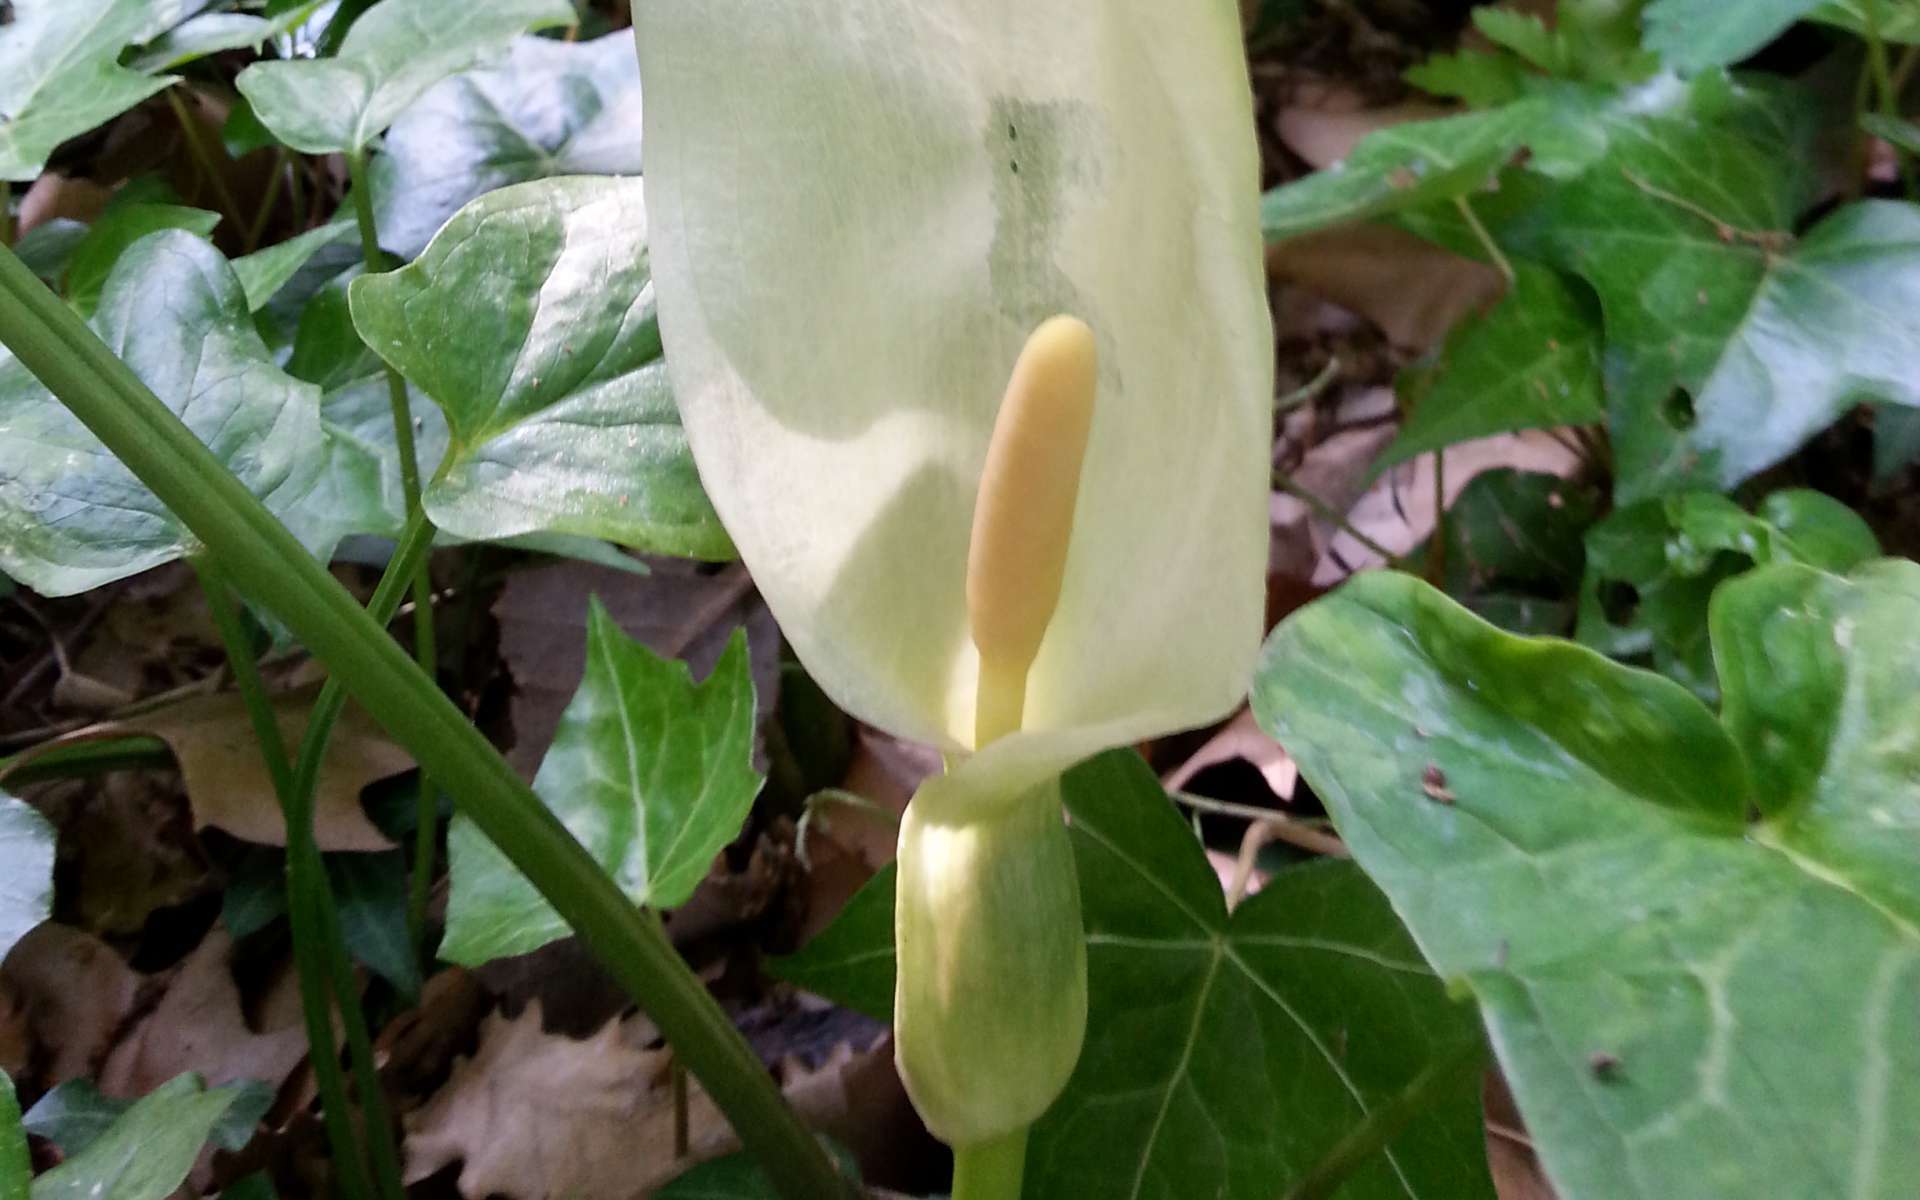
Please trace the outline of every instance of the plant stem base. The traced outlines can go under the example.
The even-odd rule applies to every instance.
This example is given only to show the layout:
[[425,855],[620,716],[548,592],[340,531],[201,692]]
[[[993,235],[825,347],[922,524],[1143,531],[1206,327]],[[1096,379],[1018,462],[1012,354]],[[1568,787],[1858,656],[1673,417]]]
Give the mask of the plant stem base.
[[951,1200],[1017,1200],[1021,1195],[1029,1127],[1023,1127],[998,1139],[954,1149],[954,1175]]

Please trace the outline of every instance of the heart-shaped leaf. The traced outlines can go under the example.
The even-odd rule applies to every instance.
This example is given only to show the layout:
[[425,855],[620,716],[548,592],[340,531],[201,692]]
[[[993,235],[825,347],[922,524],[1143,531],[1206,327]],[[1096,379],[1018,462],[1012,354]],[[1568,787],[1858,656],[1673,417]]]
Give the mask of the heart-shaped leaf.
[[0,791],[0,957],[4,956],[23,936],[51,915],[53,896],[53,871],[56,842],[55,829],[32,805]]
[[138,36],[147,17],[147,0],[10,0],[11,22],[0,26],[0,181],[27,181],[38,177],[55,147],[121,113],[175,81],[170,77],[153,77],[119,66],[119,53]]
[[576,14],[568,0],[492,0],[481,6],[462,0],[384,0],[356,21],[333,58],[254,63],[235,80],[259,121],[286,145],[308,154],[359,153],[427,89],[505,46],[515,36],[539,28],[572,23]]
[[[707,680],[695,685],[684,662],[658,658],[641,643],[626,636],[596,599],[589,614],[587,664],[583,682],[566,709],[533,788],[637,904],[667,909],[684,902],[708,871],[716,854],[737,834],[762,780],[751,766],[756,706],[744,635],[735,634]],[[465,818],[455,816],[449,842],[452,888],[441,958],[467,965],[527,952],[568,934],[568,926],[497,848]]]
[[485,193],[507,185],[560,175],[639,174],[641,167],[641,106],[638,67],[631,31],[622,31],[579,44],[534,37],[516,38],[504,60],[449,78],[431,89],[397,119],[386,137],[374,175],[376,212],[382,244],[407,259],[416,256],[454,212]]
[[[1090,1006],[1085,1048],[1065,1093],[1034,1127],[1027,1165],[1030,1197],[1109,1196],[1177,1200],[1199,1195],[1254,1200],[1336,1186],[1323,1175],[1335,1147],[1391,1112],[1410,1120],[1380,1153],[1346,1167],[1344,1196],[1469,1197],[1492,1195],[1482,1153],[1478,1097],[1479,1040],[1469,1012],[1448,1000],[1378,890],[1349,863],[1326,862],[1286,869],[1230,914],[1207,858],[1137,754],[1115,750],[1068,772],[1061,784],[1074,844],[1088,944]],[[780,975],[877,1016],[890,1016],[894,964],[891,867],[858,893],[834,924],[795,955],[774,964]]]
[[424,503],[437,525],[463,538],[489,540],[536,532],[571,533],[688,557],[730,558],[732,549],[702,489],[688,451],[661,352],[647,249],[646,211],[639,180],[572,177],[513,186],[489,193],[456,214],[416,262],[393,273],[357,279],[350,288],[353,321],[364,340],[443,409],[451,439],[447,459],[425,490]]
[[[168,231],[149,235],[124,253],[107,281],[93,326],[105,342],[276,515],[294,516],[318,480],[327,453],[319,421],[319,389],[292,379],[275,366],[253,325],[241,284],[220,253],[190,232]],[[189,554],[197,544],[183,525],[11,356],[0,357],[0,569],[45,595],[72,595]],[[311,543],[324,541],[325,513],[299,513]]]
[[1512,290],[1492,312],[1455,330],[1436,364],[1404,374],[1399,384],[1404,398],[1411,400],[1411,412],[1398,435],[1376,464],[1375,471],[1451,444],[1507,431],[1599,422],[1605,415],[1601,386],[1599,324],[1590,302],[1551,269],[1520,263]]
[[1372,572],[1294,615],[1271,637],[1253,697],[1259,720],[1292,752],[1361,864],[1383,886],[1438,971],[1475,994],[1537,1150],[1560,1194],[1572,1197],[1908,1196],[1919,1173],[1920,1057],[1913,1019],[1920,1000],[1920,793],[1913,785],[1920,697],[1920,565],[1879,562],[1846,579],[1800,565],[1767,566],[1724,586],[1713,603],[1713,636],[1726,692],[1725,725],[1680,686],[1567,643],[1503,635],[1409,575]]

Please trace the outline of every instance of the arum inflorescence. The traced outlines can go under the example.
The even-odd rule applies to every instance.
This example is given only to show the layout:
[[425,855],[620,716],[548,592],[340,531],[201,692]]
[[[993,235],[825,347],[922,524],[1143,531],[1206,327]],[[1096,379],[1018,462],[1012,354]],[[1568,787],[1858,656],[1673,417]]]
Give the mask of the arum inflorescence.
[[899,861],[897,1048],[904,1077],[930,1128],[960,1148],[1010,1144],[1017,1179],[1018,1137],[1067,1083],[1085,1020],[1085,965],[1071,850],[1060,816],[1059,774],[1092,752],[1216,719],[1242,698],[1262,628],[1272,364],[1257,208],[1257,158],[1237,7],[1229,2],[978,0],[955,4],[891,0],[636,0],[652,264],[669,370],[702,481],[789,641],[815,678],[849,712],[889,732],[939,745],[952,766],[919,789],[904,820]]

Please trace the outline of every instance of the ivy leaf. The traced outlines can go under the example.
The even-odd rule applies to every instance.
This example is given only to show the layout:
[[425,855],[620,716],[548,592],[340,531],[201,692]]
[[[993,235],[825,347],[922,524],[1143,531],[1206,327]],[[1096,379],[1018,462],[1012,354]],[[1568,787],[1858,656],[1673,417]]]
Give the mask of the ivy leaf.
[[1907,1031],[1920,998],[1920,795],[1911,784],[1920,652],[1909,633],[1920,620],[1920,566],[1881,562],[1846,580],[1799,565],[1768,566],[1725,586],[1714,603],[1713,629],[1727,685],[1726,726],[1680,686],[1561,641],[1519,639],[1490,628],[1410,575],[1370,572],[1291,617],[1271,638],[1253,692],[1258,720],[1292,752],[1362,866],[1386,890],[1436,969],[1476,996],[1537,1151],[1562,1196],[1733,1198],[1767,1195],[1905,1196],[1920,1173],[1920,1144],[1900,1132],[1920,1124],[1920,1045]]
[[[1085,1049],[1064,1094],[1034,1127],[1027,1163],[1029,1194],[1180,1200],[1195,1195],[1268,1200],[1315,1176],[1342,1140],[1401,1101],[1421,1104],[1383,1152],[1351,1167],[1342,1196],[1491,1197],[1481,1144],[1478,1033],[1468,1012],[1448,1000],[1378,890],[1350,863],[1326,862],[1285,870],[1230,914],[1205,855],[1137,754],[1115,750],[1072,770],[1063,780],[1087,929],[1090,1007]],[[891,871],[876,877],[825,932],[777,968],[785,977],[877,1016],[891,1015],[892,924],[876,916],[891,891]]]
[[[626,636],[596,599],[589,614],[587,666],[583,681],[562,716],[551,748],[534,781],[534,789],[637,905],[668,909],[684,902],[711,867],[714,856],[737,834],[762,781],[751,765],[756,706],[744,635],[735,633],[706,682],[695,685],[685,662],[658,658],[641,643]],[[567,925],[496,847],[465,818],[456,815],[448,838],[452,887],[442,958],[470,966],[508,955],[527,953],[569,933]]]
[[1599,323],[1590,303],[1553,270],[1527,263],[1517,263],[1515,285],[1488,315],[1467,321],[1452,333],[1437,363],[1402,374],[1399,388],[1412,409],[1395,439],[1375,464],[1375,471],[1452,444],[1507,431],[1599,422],[1606,416],[1601,387]]
[[1529,100],[1486,111],[1391,126],[1363,137],[1346,160],[1267,193],[1262,202],[1262,230],[1270,243],[1331,226],[1464,197],[1487,186],[1534,132],[1546,111],[1542,102]]
[[1907,350],[1920,340],[1920,207],[1873,200],[1841,208],[1795,242],[1789,231],[1808,197],[1804,111],[1795,100],[1766,97],[1734,87],[1726,111],[1648,118],[1610,116],[1608,158],[1552,199],[1542,217],[1548,251],[1591,283],[1601,298],[1608,346],[1607,383],[1623,501],[1686,488],[1726,489],[1783,458],[1863,398],[1920,405]]
[[503,61],[446,79],[425,94],[393,123],[374,174],[376,214],[383,244],[404,258],[413,259],[457,210],[485,193],[512,184],[569,174],[610,175],[639,174],[641,166],[641,92],[632,33],[622,30],[585,44],[530,37],[516,38]]
[[416,262],[396,272],[358,279],[349,288],[353,320],[364,340],[442,408],[452,438],[448,458],[423,496],[429,514],[439,526],[464,539],[489,540],[537,532],[571,533],[685,557],[730,558],[732,548],[700,486],[676,409],[661,349],[648,257],[646,212],[639,180],[573,177],[519,185],[489,193],[458,213]]
[[767,970],[777,977],[833,999],[841,1005],[885,1022],[891,1021],[897,970],[893,947],[897,868],[889,862],[850,898],[829,926],[818,933],[795,953],[768,961]]
[[239,1101],[258,1097],[259,1088],[242,1084],[208,1090],[199,1076],[190,1074],[176,1077],[141,1098],[82,1150],[33,1181],[31,1200],[163,1200],[182,1184],[204,1145]]
[[[1843,573],[1880,554],[1876,535],[1851,508],[1816,491],[1797,489],[1773,493],[1750,516],[1731,500],[1714,493],[1688,493],[1639,502],[1620,508],[1587,533],[1587,572],[1581,588],[1578,640],[1614,657],[1650,656],[1654,668],[1691,688],[1709,703],[1718,700],[1713,653],[1708,636],[1708,603],[1721,583],[1761,563],[1801,563]],[[1624,591],[1626,612],[1611,613],[1609,600]]]
[[32,805],[0,791],[0,958],[4,956],[21,938],[51,915],[53,896],[53,870],[56,845],[55,829]]
[[1645,9],[1645,43],[1672,67],[1689,72],[1735,63],[1761,49],[1796,21],[1821,6],[1822,0],[1742,0],[1736,4],[1719,0],[1652,0]]
[[105,281],[122,254],[138,240],[161,230],[182,229],[207,239],[222,218],[217,213],[179,205],[155,203],[110,204],[75,248],[67,270],[67,299],[85,317],[95,313]]
[[31,181],[41,173],[51,152],[63,142],[92,129],[173,83],[174,78],[149,76],[119,66],[117,58],[146,22],[146,0],[11,0],[12,22],[0,28],[0,181]]
[[[88,1078],[67,1079],[45,1093],[21,1121],[27,1131],[55,1144],[67,1160],[75,1157],[112,1130],[114,1124],[139,1102],[106,1095]],[[243,1149],[275,1100],[275,1089],[262,1081],[242,1080],[220,1089],[231,1094],[228,1106],[208,1134],[209,1140],[225,1149],[236,1151]]]
[[[1584,565],[1583,537],[1601,512],[1597,489],[1551,475],[1502,468],[1477,474],[1454,500],[1445,520],[1445,591],[1481,617],[1511,632],[1564,634],[1572,628]],[[1423,568],[1431,552],[1431,539],[1414,554],[1413,563]]]
[[251,104],[256,118],[286,145],[308,154],[359,153],[426,89],[504,47],[514,36],[539,28],[572,23],[576,14],[568,0],[493,0],[478,7],[463,0],[384,0],[356,21],[333,58],[255,63],[239,74],[235,84]]
[[[149,235],[123,254],[106,283],[93,327],[103,340],[276,515],[317,521],[321,514],[299,512],[319,476],[325,454],[319,421],[319,390],[291,378],[276,368],[252,323],[240,283],[220,253],[190,232],[168,231]],[[179,558],[198,545],[183,525],[11,356],[0,356],[0,569],[45,595],[72,595]]]

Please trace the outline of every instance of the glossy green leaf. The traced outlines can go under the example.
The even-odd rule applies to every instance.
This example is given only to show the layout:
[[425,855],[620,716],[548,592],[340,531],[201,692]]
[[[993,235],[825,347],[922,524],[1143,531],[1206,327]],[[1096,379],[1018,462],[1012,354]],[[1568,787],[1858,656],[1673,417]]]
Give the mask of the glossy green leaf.
[[308,154],[360,151],[393,122],[400,113],[430,87],[504,47],[513,37],[534,29],[571,23],[576,15],[568,0],[492,0],[481,6],[462,0],[384,0],[356,21],[333,58],[254,63],[239,75],[235,83],[251,104],[256,117],[285,144]]
[[258,312],[324,248],[344,242],[355,234],[355,226],[351,220],[338,220],[297,235],[285,241],[234,260],[232,265],[241,282],[250,312]]
[[[1823,0],[1652,0],[1645,9],[1646,44],[1676,70],[1694,71],[1738,62],[1764,47],[1785,29],[1820,6]],[[1884,0],[1863,0],[1870,4]]]
[[[589,614],[586,674],[565,712],[534,782],[534,789],[637,905],[668,909],[684,902],[708,871],[716,854],[737,835],[762,781],[751,765],[755,703],[744,635],[735,634],[707,680],[695,685],[685,662],[658,658],[641,643],[626,636],[596,599]],[[568,934],[568,927],[498,849],[464,817],[455,816],[449,838],[451,894],[441,958],[470,965],[529,951]]]
[[1615,658],[1650,655],[1653,666],[1712,702],[1718,695],[1708,624],[1708,605],[1720,583],[1761,563],[1803,563],[1843,573],[1880,553],[1874,533],[1852,509],[1820,493],[1797,489],[1772,493],[1751,516],[1729,499],[1710,493],[1686,493],[1624,506],[1593,528],[1587,536],[1587,572],[1581,588],[1578,640]]
[[1680,686],[1560,641],[1518,639],[1493,630],[1409,575],[1372,572],[1289,618],[1271,638],[1253,698],[1258,719],[1293,754],[1361,865],[1386,890],[1436,969],[1476,996],[1537,1151],[1560,1194],[1575,1197],[1909,1196],[1920,1173],[1920,1143],[1902,1133],[1920,1123],[1920,1040],[1908,1035],[1920,996],[1920,892],[1914,888],[1920,796],[1911,785],[1920,658],[1910,632],[1920,620],[1920,567],[1881,562],[1847,580],[1798,565],[1768,566],[1722,588],[1712,619],[1727,686],[1727,728]]
[[[343,531],[397,537],[405,522],[405,503],[392,424],[390,392],[383,374],[364,377],[327,391],[322,400],[322,427],[326,437],[327,467],[306,508],[323,512]],[[416,454],[423,464],[432,464],[443,458],[447,438],[445,425],[437,409],[420,394],[411,392],[410,410],[416,414]]]
[[179,1075],[138,1100],[79,1152],[33,1181],[32,1200],[163,1200],[182,1184],[204,1145],[238,1102],[258,1093],[247,1085],[208,1089],[197,1075]]
[[0,1200],[29,1200],[32,1165],[26,1135],[21,1123],[21,1114],[15,1089],[11,1079],[4,1070],[0,1070]]
[[1375,465],[1375,471],[1445,446],[1502,432],[1599,422],[1606,416],[1602,393],[1599,321],[1589,300],[1550,269],[1521,262],[1514,287],[1493,311],[1464,323],[1450,337],[1437,362],[1402,374],[1399,391],[1412,409],[1397,436]]
[[131,63],[135,69],[148,72],[174,69],[187,63],[220,52],[237,49],[257,49],[282,29],[273,21],[247,13],[204,13],[182,23],[146,45]]
[[425,505],[437,525],[465,539],[484,540],[537,532],[576,534],[688,557],[730,558],[731,547],[699,484],[662,359],[647,247],[647,213],[639,180],[574,177],[523,184],[489,193],[460,212],[414,264],[393,273],[356,280],[349,289],[353,319],[363,339],[441,407],[451,435],[449,458],[425,490]]
[[417,1000],[422,984],[419,957],[407,923],[409,875],[407,860],[401,851],[378,853],[338,853],[325,856],[327,872],[338,906],[342,937],[352,957],[389,982],[404,1000]]
[[23,936],[50,916],[53,902],[53,870],[57,836],[53,826],[31,804],[0,791],[0,957],[4,956]]
[[1261,204],[1261,230],[1268,241],[1277,241],[1330,226],[1465,197],[1485,189],[1535,132],[1545,109],[1540,101],[1523,101],[1486,111],[1391,126],[1365,136],[1344,161],[1267,193]]
[[[1564,635],[1573,628],[1585,557],[1583,538],[1602,510],[1597,488],[1551,475],[1500,469],[1475,475],[1448,510],[1445,523],[1444,584],[1446,592],[1483,618],[1511,632]],[[1431,538],[1411,556],[1417,570],[1423,571],[1433,548]]]
[[837,1003],[885,1022],[891,1020],[897,971],[893,950],[896,866],[889,862],[849,899],[832,923],[793,954],[769,960],[767,968],[774,976],[834,999]]
[[138,34],[146,17],[146,0],[10,0],[11,22],[0,26],[0,181],[30,181],[39,175],[52,151],[63,142],[90,130],[173,83],[172,77],[153,77],[119,66],[118,55]]
[[[1073,770],[1063,780],[1087,929],[1090,1007],[1085,1048],[1067,1091],[1033,1129],[1027,1166],[1029,1198],[1106,1196],[1181,1200],[1194,1195],[1270,1200],[1319,1164],[1333,1147],[1432,1068],[1445,1078],[1401,1134],[1355,1171],[1340,1196],[1467,1198],[1492,1195],[1482,1154],[1475,1052],[1479,1041],[1470,1012],[1448,1000],[1381,895],[1352,864],[1324,863],[1284,870],[1230,915],[1205,855],[1137,754],[1115,750]],[[891,994],[893,927],[875,916],[893,876],[877,876],[815,941],[775,967],[783,976],[877,1016],[873,1000]]]
[[84,317],[95,313],[104,284],[123,253],[143,237],[162,230],[180,229],[208,238],[222,218],[217,213],[179,205],[151,203],[111,204],[75,248],[66,273],[67,298]]
[[[311,295],[298,317],[286,365],[289,374],[317,384],[331,391],[384,375],[384,367],[378,355],[368,348],[353,325],[348,290],[353,280],[359,277],[362,269],[357,264],[325,282]],[[431,471],[439,459],[422,456],[423,470]]]
[[396,120],[385,139],[375,175],[376,211],[382,244],[407,259],[417,255],[454,212],[485,193],[507,185],[562,175],[629,175],[641,170],[641,101],[638,68],[631,31],[620,31],[583,44],[531,37],[516,38],[504,60],[446,79],[425,94]]
[[[298,513],[322,472],[325,451],[319,421],[319,391],[280,372],[255,331],[240,284],[222,255],[191,233],[172,231],[150,235],[123,254],[107,282],[93,326],[110,348],[278,515],[316,518],[325,514]],[[195,541],[150,492],[119,463],[16,360],[0,356],[0,569],[46,595],[76,594],[191,553]]]
[[[137,1104],[136,1100],[105,1096],[91,1080],[78,1078],[65,1080],[44,1094],[21,1121],[27,1131],[54,1144],[68,1160],[80,1154],[112,1129],[113,1125]],[[275,1099],[275,1089],[261,1081],[242,1080],[219,1089],[230,1096],[228,1106],[208,1133],[209,1140],[222,1148],[235,1151],[242,1149],[250,1140]]]
[[1736,85],[1717,103],[1701,93],[1689,113],[1650,118],[1609,113],[1609,154],[1574,185],[1560,190],[1542,215],[1548,245],[1564,266],[1585,276],[1599,294],[1605,315],[1609,404],[1623,500],[1692,487],[1726,489],[1786,456],[1863,398],[1920,404],[1905,349],[1920,338],[1920,207],[1874,200],[1843,207],[1796,240],[1790,232],[1810,195],[1804,101]]

